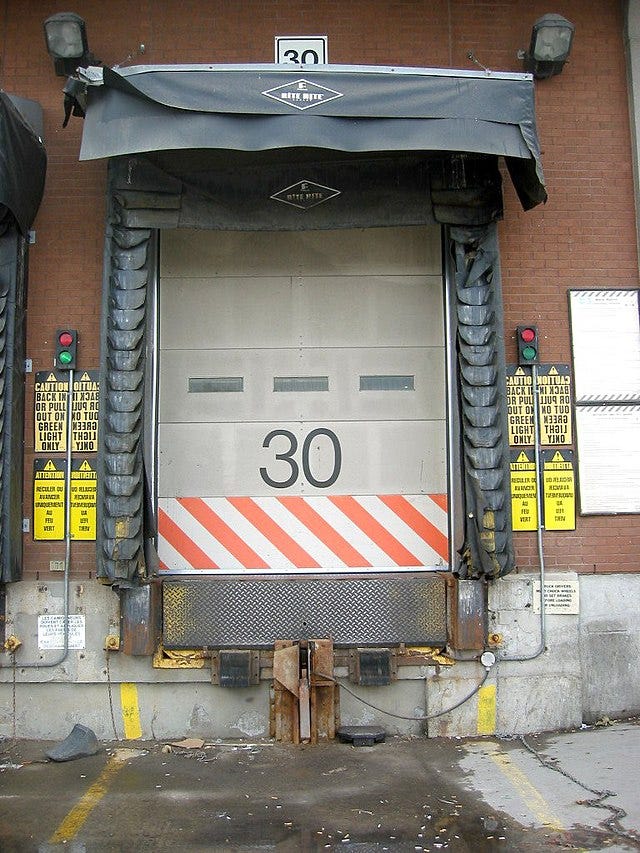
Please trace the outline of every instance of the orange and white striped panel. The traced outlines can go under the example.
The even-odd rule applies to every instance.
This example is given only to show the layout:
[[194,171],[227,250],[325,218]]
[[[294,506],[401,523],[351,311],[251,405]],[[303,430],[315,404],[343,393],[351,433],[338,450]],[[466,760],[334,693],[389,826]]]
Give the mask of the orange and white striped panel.
[[158,501],[159,556],[162,570],[179,573],[198,571],[269,571],[292,572],[300,570],[326,571],[373,570],[425,567],[438,568],[449,564],[447,495],[397,495],[356,495],[204,498],[198,497],[162,498]]

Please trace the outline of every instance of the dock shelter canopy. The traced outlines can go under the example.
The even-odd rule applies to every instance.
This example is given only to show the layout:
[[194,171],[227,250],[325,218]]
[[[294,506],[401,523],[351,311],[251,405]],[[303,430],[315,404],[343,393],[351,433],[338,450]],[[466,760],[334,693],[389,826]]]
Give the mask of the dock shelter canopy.
[[88,82],[86,112],[80,159],[87,160],[153,152],[205,150],[228,157],[231,152],[253,153],[291,149],[343,152],[351,157],[388,153],[454,152],[503,156],[522,205],[526,210],[546,200],[535,119],[533,78],[529,74],[360,66],[176,65],[172,66],[143,66],[115,69],[91,67],[80,71],[82,79]]
[[546,201],[535,122],[533,77],[523,74],[341,66],[199,66],[138,66],[126,69],[85,68],[64,90],[76,100],[65,107],[85,116],[80,159],[109,159],[109,214],[104,285],[100,423],[101,449],[98,458],[98,575],[128,589],[155,566],[153,512],[144,512],[143,439],[146,287],[154,278],[156,231],[179,228],[255,231],[311,230],[435,224],[447,226],[456,275],[451,287],[458,344],[461,433],[465,531],[458,531],[460,561],[455,570],[463,577],[496,577],[513,569],[504,395],[498,391],[504,360],[496,221],[503,215],[499,157],[503,158],[524,209]]
[[15,221],[21,233],[25,235],[35,219],[43,194],[46,170],[46,155],[42,138],[42,111],[37,103],[0,91],[0,234],[5,230],[11,216]]

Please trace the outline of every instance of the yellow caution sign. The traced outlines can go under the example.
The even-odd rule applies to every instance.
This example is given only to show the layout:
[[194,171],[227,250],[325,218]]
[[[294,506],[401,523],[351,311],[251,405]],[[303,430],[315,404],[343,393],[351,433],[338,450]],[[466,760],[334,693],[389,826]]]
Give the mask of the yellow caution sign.
[[[572,444],[572,415],[570,370],[568,364],[539,364],[537,371],[538,410],[540,434],[540,444],[544,446],[562,445],[566,446]],[[507,365],[506,378],[509,438],[509,446],[534,446],[534,424],[532,374],[531,369],[513,365]]]
[[72,451],[77,452],[96,452],[98,448],[98,421],[99,387],[97,371],[86,371],[74,377],[74,387],[72,433]]
[[65,538],[65,460],[41,459],[34,459],[33,507],[33,534],[34,540],[60,540]]
[[72,461],[70,504],[70,535],[72,539],[85,540],[96,540],[97,471],[86,458]]
[[34,444],[36,452],[62,452],[66,450],[66,418],[68,387],[68,374],[52,371],[44,371],[35,373],[34,398],[34,423],[35,427]]
[[569,450],[550,450],[542,452],[543,474],[544,516],[546,530],[575,530],[576,526],[575,499],[575,479],[573,459],[573,452]]
[[508,365],[506,376],[507,400],[509,443],[512,446],[534,445],[533,393],[532,386],[532,376],[530,371],[518,366]]
[[538,373],[538,398],[540,421],[540,437],[542,445],[570,445],[572,441],[571,379],[568,364],[547,364],[540,366]]
[[[35,429],[34,444],[36,452],[66,452],[67,435],[68,373],[64,371],[42,371],[35,374],[34,399],[34,419]],[[73,391],[72,452],[97,452],[99,392],[98,371],[85,371],[74,376]]]
[[527,531],[536,530],[538,522],[537,511],[536,467],[533,451],[529,450],[511,451],[510,472],[511,486],[512,530],[517,531]]

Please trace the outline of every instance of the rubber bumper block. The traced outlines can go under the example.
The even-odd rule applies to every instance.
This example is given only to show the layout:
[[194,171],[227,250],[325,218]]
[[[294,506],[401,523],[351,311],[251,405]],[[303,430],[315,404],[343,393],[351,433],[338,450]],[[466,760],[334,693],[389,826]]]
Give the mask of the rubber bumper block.
[[76,724],[68,736],[61,742],[44,754],[52,761],[60,762],[72,760],[82,757],[90,756],[95,754],[100,750],[100,746],[94,732],[87,727],[80,724]]
[[386,732],[382,728],[375,726],[340,726],[337,731],[337,736],[340,741],[344,743],[351,743],[355,746],[372,746],[376,743],[384,742],[386,737]]

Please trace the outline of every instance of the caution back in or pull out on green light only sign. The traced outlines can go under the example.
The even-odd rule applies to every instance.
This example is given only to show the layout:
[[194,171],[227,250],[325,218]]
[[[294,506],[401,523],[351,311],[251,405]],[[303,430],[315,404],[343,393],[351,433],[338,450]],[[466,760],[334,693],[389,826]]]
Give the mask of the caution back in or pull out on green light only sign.
[[[51,453],[66,452],[67,432],[68,385],[69,373],[62,371],[43,371],[35,373],[34,398],[34,448],[36,453]],[[99,392],[98,371],[81,371],[74,375],[72,437],[72,452],[92,453],[98,450],[98,420]]]
[[[540,429],[540,442],[542,446],[568,446],[572,444],[571,384],[569,364],[540,364],[537,371],[538,413]],[[508,364],[506,376],[509,437],[509,443],[511,447],[534,446],[534,425],[532,373],[530,368]]]

